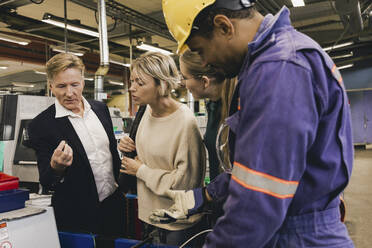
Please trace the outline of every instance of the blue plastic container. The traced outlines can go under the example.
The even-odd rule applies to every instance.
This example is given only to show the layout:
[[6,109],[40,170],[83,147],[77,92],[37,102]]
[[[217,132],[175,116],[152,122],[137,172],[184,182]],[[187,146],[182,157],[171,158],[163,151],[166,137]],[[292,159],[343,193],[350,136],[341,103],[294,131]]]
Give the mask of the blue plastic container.
[[[59,232],[59,239],[61,247],[62,248],[94,248],[95,246],[95,239],[96,235],[92,234],[93,235],[87,234],[77,233],[63,232]],[[118,238],[114,240],[114,248],[130,248],[134,245],[138,244],[141,241],[128,239],[120,238]],[[144,248],[177,248],[177,246],[155,245],[151,245],[147,244],[140,247]]]
[[26,207],[25,206],[25,201],[30,199],[29,198],[29,190],[21,189],[14,189],[10,190],[0,191],[0,213],[14,210],[18,209]]

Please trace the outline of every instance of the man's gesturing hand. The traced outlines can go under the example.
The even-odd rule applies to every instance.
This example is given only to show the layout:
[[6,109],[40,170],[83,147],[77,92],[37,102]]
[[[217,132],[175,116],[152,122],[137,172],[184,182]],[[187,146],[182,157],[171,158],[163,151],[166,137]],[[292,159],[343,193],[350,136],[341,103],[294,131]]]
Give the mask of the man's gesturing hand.
[[55,149],[50,162],[52,168],[56,170],[57,172],[62,173],[65,169],[67,167],[71,165],[73,160],[73,151],[71,147],[64,141],[61,141],[57,148]]

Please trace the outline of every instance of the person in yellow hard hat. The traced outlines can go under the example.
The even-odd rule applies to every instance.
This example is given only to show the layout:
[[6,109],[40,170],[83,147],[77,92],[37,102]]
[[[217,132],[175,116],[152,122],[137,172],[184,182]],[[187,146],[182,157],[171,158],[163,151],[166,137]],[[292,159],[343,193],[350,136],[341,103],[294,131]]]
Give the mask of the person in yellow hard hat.
[[163,0],[163,11],[169,30],[178,43],[178,52],[182,53],[187,47],[201,56],[205,65],[211,66],[228,77],[238,76],[238,83],[230,110],[230,116],[227,121],[231,131],[229,139],[232,165],[231,180],[228,173],[221,174],[205,189],[196,189],[189,191],[173,191],[168,194],[176,202],[171,209],[154,211],[151,219],[160,221],[182,219],[203,210],[206,200],[225,198],[224,213],[206,239],[204,247],[308,247],[347,248],[354,247],[344,224],[340,220],[339,195],[348,184],[352,169],[353,157],[353,147],[351,133],[350,109],[340,73],[328,55],[310,38],[296,31],[290,24],[289,11],[285,6],[274,16],[270,14],[264,17],[256,11],[252,0]]

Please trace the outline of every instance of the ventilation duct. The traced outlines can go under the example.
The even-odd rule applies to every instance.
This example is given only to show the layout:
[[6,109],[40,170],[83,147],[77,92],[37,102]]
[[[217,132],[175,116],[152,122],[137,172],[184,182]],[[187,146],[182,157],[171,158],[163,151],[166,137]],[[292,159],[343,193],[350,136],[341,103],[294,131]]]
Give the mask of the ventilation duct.
[[95,88],[94,99],[101,101],[107,98],[103,91],[104,77],[107,73],[109,69],[109,50],[108,45],[107,28],[106,15],[105,0],[98,0],[97,5],[98,5],[99,23],[99,33],[100,55],[100,65],[95,74]]
[[340,16],[343,21],[349,24],[349,31],[354,34],[361,32],[363,29],[363,23],[361,14],[360,5],[358,0],[336,0],[335,5],[336,9],[338,12]]

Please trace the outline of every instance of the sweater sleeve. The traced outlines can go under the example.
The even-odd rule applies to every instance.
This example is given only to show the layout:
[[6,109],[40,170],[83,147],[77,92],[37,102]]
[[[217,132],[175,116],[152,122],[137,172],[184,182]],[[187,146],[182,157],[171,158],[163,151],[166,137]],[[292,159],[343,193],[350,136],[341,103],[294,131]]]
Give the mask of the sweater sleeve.
[[137,178],[143,181],[148,188],[156,194],[162,196],[168,189],[179,190],[186,190],[202,186],[205,172],[205,148],[195,119],[186,121],[183,131],[179,133],[179,137],[175,137],[178,141],[175,148],[169,151],[171,152],[175,151],[174,162],[172,166],[173,170],[167,170],[155,168],[151,168],[146,165],[142,165],[136,174]]

